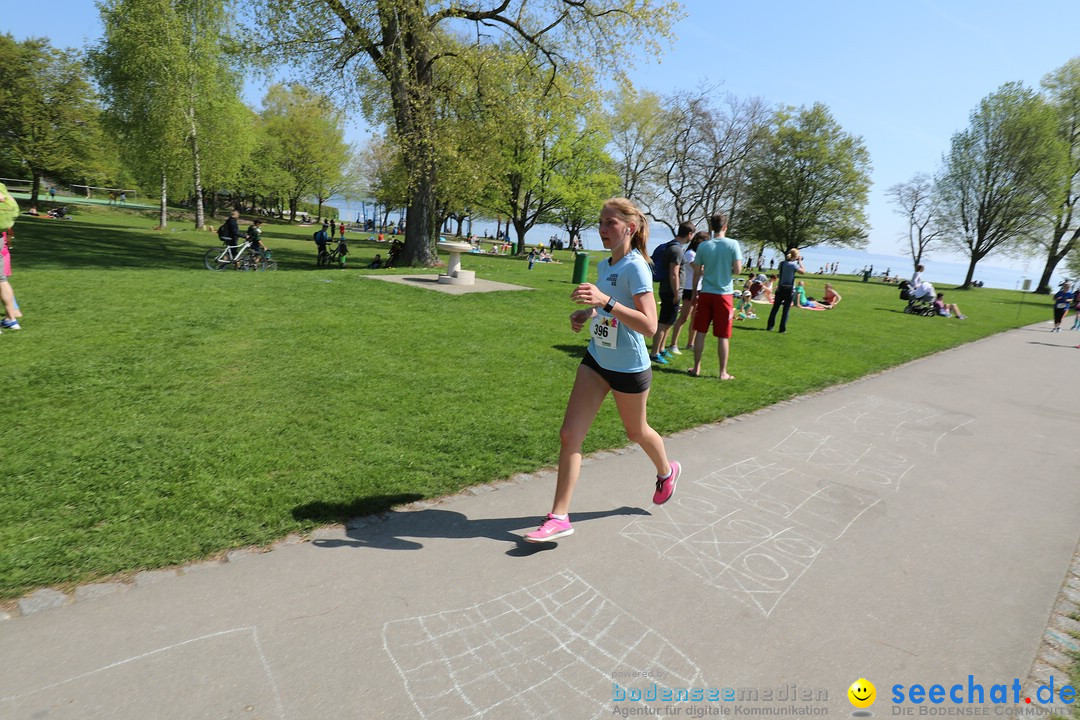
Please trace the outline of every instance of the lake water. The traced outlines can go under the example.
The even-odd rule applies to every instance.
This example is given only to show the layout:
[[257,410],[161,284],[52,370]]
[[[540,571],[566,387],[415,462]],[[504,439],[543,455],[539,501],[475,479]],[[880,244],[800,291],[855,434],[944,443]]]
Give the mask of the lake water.
[[[912,259],[908,257],[849,249],[818,246],[803,250],[804,264],[808,273],[815,273],[819,268],[838,261],[840,274],[858,274],[866,267],[873,266],[874,274],[879,275],[886,270],[903,278],[910,278],[913,273]],[[996,259],[992,257],[982,261],[977,265],[974,279],[981,281],[988,287],[1007,289],[1020,289],[1025,279],[1030,279],[1033,290],[1045,264],[1043,259],[1022,260]],[[932,255],[924,257],[925,279],[943,289],[961,284],[966,276],[968,264],[965,260],[938,258]],[[563,228],[552,225],[537,225],[527,233],[526,242],[530,245],[547,245],[550,238],[555,236],[567,241],[568,235]],[[364,209],[371,214],[371,205],[363,208],[360,204],[330,202],[342,211],[343,217],[350,219],[361,217]],[[587,250],[603,251],[597,230],[591,227],[583,232],[582,240]],[[478,219],[471,226],[472,234],[495,236],[496,223]],[[658,243],[668,241],[670,233],[665,226],[654,227],[650,243],[650,252]],[[1052,287],[1067,278],[1060,264],[1053,278]],[[766,267],[771,255],[778,263],[780,258],[776,252],[765,251]],[[392,211],[389,216],[390,222],[399,222],[399,211]],[[468,232],[470,224],[466,223],[462,232]]]

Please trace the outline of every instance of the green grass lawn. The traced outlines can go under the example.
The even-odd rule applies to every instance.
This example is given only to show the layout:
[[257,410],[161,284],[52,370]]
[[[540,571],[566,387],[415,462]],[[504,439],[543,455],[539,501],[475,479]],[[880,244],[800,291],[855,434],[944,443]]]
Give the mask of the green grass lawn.
[[[209,272],[202,265],[203,251],[218,244],[214,233],[176,229],[154,232],[152,213],[77,206],[74,221],[23,219],[16,226],[12,283],[24,311],[23,331],[0,335],[6,432],[0,450],[0,599],[16,597],[32,589],[190,561],[233,547],[267,543],[286,534],[554,464],[558,450],[558,426],[587,335],[569,331],[571,254],[560,251],[564,263],[536,265],[505,257],[466,256],[462,265],[482,278],[528,286],[534,290],[457,296],[363,278],[378,271],[358,270],[387,245],[352,239],[349,270],[316,269],[310,228],[268,225],[263,236],[281,266],[276,273]],[[764,318],[738,324],[732,342],[733,384],[686,376],[690,353],[655,373],[649,420],[661,434],[719,420],[883,369],[1010,328],[1050,318],[1049,301],[991,289],[946,293],[971,317],[967,322],[905,315],[895,287],[841,277],[832,279],[845,300],[835,312],[793,311],[787,335],[766,334]],[[609,401],[586,442],[586,452],[626,444],[624,433]],[[715,342],[710,338],[703,370],[716,378]],[[821,280],[808,276],[811,295],[820,294]]]

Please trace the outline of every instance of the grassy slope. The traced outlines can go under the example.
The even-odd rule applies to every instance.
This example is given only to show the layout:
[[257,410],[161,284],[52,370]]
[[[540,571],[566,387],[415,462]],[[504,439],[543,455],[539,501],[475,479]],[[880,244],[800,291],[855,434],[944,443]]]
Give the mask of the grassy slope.
[[[217,243],[212,233],[185,231],[152,232],[150,216],[104,208],[78,208],[75,221],[23,220],[17,225],[13,283],[25,313],[24,330],[0,336],[6,429],[0,457],[5,479],[0,492],[0,598],[17,596],[32,588],[183,562],[231,547],[271,541],[281,535],[552,464],[558,455],[558,426],[586,337],[568,331],[571,264],[539,265],[530,273],[524,261],[495,257],[465,257],[463,265],[485,278],[526,285],[535,291],[452,295],[364,279],[359,267],[387,246],[353,241],[350,270],[315,270],[310,228],[268,227],[263,235],[282,267],[277,273],[213,273],[202,268],[202,252]],[[732,342],[734,384],[686,377],[689,354],[655,374],[649,420],[662,434],[733,416],[1013,327],[1050,318],[1047,299],[1020,305],[1017,293],[992,290],[948,293],[972,319],[964,322],[904,315],[895,287],[835,279],[845,302],[834,312],[794,311],[787,336],[762,333],[764,319],[739,324]],[[586,452],[626,443],[611,403],[606,404],[587,441]],[[716,375],[715,343],[709,340],[704,370]],[[810,276],[811,295],[821,286]]]

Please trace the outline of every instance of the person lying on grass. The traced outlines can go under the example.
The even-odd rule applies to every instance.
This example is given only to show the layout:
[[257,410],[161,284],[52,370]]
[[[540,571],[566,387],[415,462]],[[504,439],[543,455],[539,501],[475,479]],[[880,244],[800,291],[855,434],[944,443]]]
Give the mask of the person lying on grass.
[[808,297],[806,293],[805,286],[803,281],[798,281],[795,290],[796,305],[801,309],[816,310],[822,310],[827,309],[812,298]]

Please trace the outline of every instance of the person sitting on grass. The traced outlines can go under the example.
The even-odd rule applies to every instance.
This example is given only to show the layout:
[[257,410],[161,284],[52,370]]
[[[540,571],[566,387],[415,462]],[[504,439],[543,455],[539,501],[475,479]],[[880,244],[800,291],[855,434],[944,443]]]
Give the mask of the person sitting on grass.
[[749,290],[744,290],[741,295],[741,299],[738,306],[737,320],[757,319],[754,310],[751,293]]
[[954,315],[958,320],[963,320],[967,317],[961,313],[958,307],[955,303],[945,303],[943,299],[944,293],[937,292],[933,306],[938,315],[944,317],[949,317]]
[[763,274],[756,274],[751,280],[747,288],[751,295],[751,299],[758,300],[763,300],[764,290],[768,278]]
[[377,253],[373,260],[368,264],[367,269],[381,269],[383,266],[381,255]]
[[835,290],[831,284],[825,283],[825,287],[823,299],[819,304],[827,309],[832,309],[843,299]]
[[774,290],[777,278],[775,273],[768,276],[765,282],[763,282],[759,296],[752,297],[753,301],[771,305],[773,304],[775,299]]

